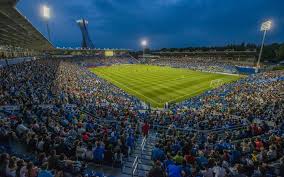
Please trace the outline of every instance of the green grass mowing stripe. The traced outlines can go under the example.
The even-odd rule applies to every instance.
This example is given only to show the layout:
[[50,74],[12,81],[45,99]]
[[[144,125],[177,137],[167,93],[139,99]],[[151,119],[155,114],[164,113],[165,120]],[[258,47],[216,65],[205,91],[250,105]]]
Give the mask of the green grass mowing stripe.
[[[165,88],[169,87],[166,85],[172,85],[172,83],[174,83],[178,80],[180,82],[184,82],[189,79],[195,80],[197,78],[198,80],[197,76],[194,76],[190,78],[182,78],[182,79],[181,81],[179,76],[179,78],[175,77],[172,79],[165,80],[159,79],[163,81],[158,82],[154,82],[154,84],[152,80],[148,80],[148,82],[146,82],[143,80],[139,80],[135,78],[131,77],[125,79],[129,83],[131,83],[132,82],[136,84],[138,88],[144,86],[149,86],[149,83],[151,83],[150,87],[158,87]],[[124,81],[124,76],[120,76],[121,80],[122,78],[121,82],[125,82]],[[137,82],[141,82],[140,81],[144,84],[139,84],[139,86]],[[208,77],[208,75],[203,76],[206,77]],[[119,80],[115,78],[115,80],[119,81]],[[132,80],[134,81],[131,81]]]
[[[152,93],[147,95],[147,96],[127,86],[107,76],[103,76],[103,77],[111,82],[112,82],[119,87],[124,88],[124,90],[126,90],[131,93],[131,94],[136,96],[144,100],[146,100],[146,102],[148,102],[152,105],[161,105],[161,100],[159,99],[153,99],[151,95],[152,95]],[[153,95],[155,94],[153,91]]]
[[152,95],[153,92],[155,96],[156,95],[155,97],[158,97],[161,101],[161,99],[163,100],[167,100],[165,101],[169,100],[169,98],[165,98],[165,99],[159,98],[161,97],[165,96],[164,95],[168,97],[170,97],[166,95],[170,95],[171,99],[173,97],[175,98],[181,96],[179,95],[184,95],[184,92],[181,92],[180,88],[183,88],[178,86],[176,87],[178,88],[171,89],[167,90],[169,89],[162,89],[157,91],[149,90],[151,91],[145,94],[144,92],[143,94],[148,96],[146,97],[150,97],[150,93]]
[[[200,72],[186,69],[179,69],[166,67],[138,65],[122,65],[118,66],[99,68],[95,68],[94,72],[101,77],[106,79],[130,93],[149,103],[154,106],[163,106],[166,101],[174,100],[174,102],[183,100],[184,99],[203,92],[206,90],[210,89],[210,82],[215,79],[220,78],[224,80],[224,82],[229,82],[234,81],[236,77],[232,77],[225,75]],[[202,78],[212,78],[207,81],[201,82]],[[199,83],[195,84],[195,80],[199,80]],[[113,82],[117,82],[116,84]]]
[[[199,94],[212,89],[211,87],[201,87],[200,89],[196,89],[195,91],[188,94],[184,95],[172,100],[167,101],[170,102],[175,102],[183,100],[187,98],[193,97],[194,96],[199,95]],[[235,81],[235,79],[231,80],[228,80],[227,84],[229,82]]]
[[160,104],[158,103],[162,100],[155,100],[148,96],[146,96],[139,92],[123,84],[118,82],[119,81],[114,80],[107,76],[105,76],[105,80],[106,79],[110,81],[114,82],[114,84],[120,87],[126,89],[124,90],[129,90],[127,91],[133,94],[131,95],[134,95],[140,98],[142,97],[142,100],[144,97],[144,101],[146,97],[147,102],[151,102],[155,104]]
[[[164,89],[170,92],[171,91],[175,90],[179,90],[180,88],[184,88],[200,84],[202,82],[211,81],[213,77],[208,76],[208,77],[197,78],[193,80],[185,80],[185,82],[177,82],[176,84],[169,86],[171,87],[165,88]],[[158,93],[160,89],[158,88],[154,88],[156,89],[152,89],[152,91],[157,91]],[[145,94],[147,94],[146,92]]]
[[136,93],[134,94],[137,95],[139,97],[146,98],[148,100],[152,100],[150,101],[156,104],[160,104],[157,102],[155,101],[157,100],[153,100],[153,99],[146,96],[126,86],[114,80],[109,77],[106,76],[106,79],[112,82],[119,87],[125,89],[125,90],[129,90],[131,94],[132,93]]
[[[140,89],[138,88],[145,89],[142,87],[148,86],[152,87],[158,85],[160,85],[160,83],[165,83],[165,81],[163,81],[159,83],[154,82],[151,80],[146,80],[149,82],[145,82],[144,80],[139,79],[139,80],[133,77],[131,77],[121,76],[117,77],[113,76],[115,77],[111,77],[115,80],[119,82],[121,82],[125,84],[126,85],[135,87],[135,89]],[[175,80],[174,78],[173,80]],[[141,84],[142,83],[144,84]]]

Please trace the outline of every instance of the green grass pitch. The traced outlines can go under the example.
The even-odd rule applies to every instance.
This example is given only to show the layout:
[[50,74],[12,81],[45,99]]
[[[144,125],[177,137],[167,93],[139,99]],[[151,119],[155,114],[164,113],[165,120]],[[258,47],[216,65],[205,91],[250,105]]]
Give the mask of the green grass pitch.
[[149,65],[142,65],[138,64],[136,65],[118,65],[103,67],[91,68],[90,70],[96,74],[100,77],[105,79],[124,90],[130,94],[135,96],[154,107],[163,107],[166,102],[170,103],[179,102],[184,100],[198,95],[208,90],[212,89],[211,84],[211,80],[222,79],[223,83],[232,82],[239,79],[239,76],[231,75],[210,73],[177,68],[155,66]]

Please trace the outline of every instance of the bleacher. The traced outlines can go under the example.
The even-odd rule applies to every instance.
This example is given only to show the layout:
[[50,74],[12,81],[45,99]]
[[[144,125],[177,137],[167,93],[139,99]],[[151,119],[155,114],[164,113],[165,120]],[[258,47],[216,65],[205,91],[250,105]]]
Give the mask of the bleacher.
[[[226,58],[229,54],[236,56],[242,54],[255,55],[256,51],[234,52],[219,51],[209,52],[188,52],[195,57],[180,57],[170,56],[153,58],[146,63],[157,65],[191,69],[209,72],[242,73],[252,74],[236,82],[226,84],[208,91],[200,95],[178,103],[170,104],[167,109],[153,109],[144,105],[139,99],[92,73],[86,67],[91,67],[139,63],[140,61],[125,53],[110,57],[103,55],[104,50],[62,49],[55,49],[49,41],[25,18],[15,8],[16,0],[0,0],[0,42],[6,46],[1,48],[0,73],[0,177],[29,176],[31,170],[37,174],[31,177],[41,177],[41,175],[75,177],[131,177],[135,176],[144,177],[167,177],[212,176],[247,176],[258,177],[267,176],[271,177],[284,176],[284,96],[284,71],[271,71],[256,73],[252,67],[235,66],[240,61],[230,61],[223,58],[219,60],[216,56],[221,55]],[[37,54],[45,57],[33,60]],[[150,123],[150,129],[143,127]],[[49,51],[50,56],[45,54],[45,50]]]

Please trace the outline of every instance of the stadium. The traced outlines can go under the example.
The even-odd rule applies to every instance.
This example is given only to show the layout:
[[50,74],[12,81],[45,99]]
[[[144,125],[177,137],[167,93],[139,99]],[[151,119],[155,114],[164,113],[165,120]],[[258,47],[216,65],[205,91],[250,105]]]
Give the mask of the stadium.
[[[92,20],[81,18],[71,21],[77,30],[80,40],[76,47],[55,47],[62,41],[52,32],[56,25],[50,21],[55,10],[62,14],[66,9],[51,8],[46,4],[41,6],[40,15],[34,19],[43,18],[44,25],[34,24],[17,8],[23,6],[24,0],[0,0],[0,173],[0,177],[198,177],[273,177],[284,176],[284,43],[265,44],[272,30],[277,31],[273,20],[263,20],[258,26],[263,42],[259,44],[230,44],[221,46],[162,48],[164,44],[159,44],[159,49],[150,49],[151,40],[147,38],[137,39],[138,49],[128,48],[132,43],[122,48],[98,48],[99,44],[93,39]],[[66,28],[60,28],[63,37],[69,33],[76,36],[65,24]],[[178,6],[169,1],[164,10]],[[126,9],[112,1],[112,9],[116,5],[122,10]],[[153,1],[150,8],[163,5]],[[115,39],[102,39],[102,42],[111,42],[115,43]],[[128,9],[127,18],[131,18],[132,9]],[[32,5],[28,4],[26,13],[30,14],[29,9]],[[279,18],[284,16],[283,12],[279,12]],[[111,27],[118,22],[112,20]],[[67,7],[67,2],[59,2]],[[84,7],[81,2],[77,2],[80,7]],[[113,36],[104,31],[105,36]],[[124,20],[122,24],[132,23]],[[120,26],[124,31],[128,27]],[[280,24],[276,28],[284,28]]]

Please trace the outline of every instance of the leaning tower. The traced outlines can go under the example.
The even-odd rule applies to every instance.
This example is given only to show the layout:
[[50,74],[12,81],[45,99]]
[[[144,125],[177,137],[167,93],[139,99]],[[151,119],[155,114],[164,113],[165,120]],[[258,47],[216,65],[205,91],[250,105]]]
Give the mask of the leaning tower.
[[91,40],[89,35],[87,27],[88,23],[88,21],[84,19],[81,19],[76,21],[78,25],[80,28],[82,35],[82,42],[81,47],[84,48],[94,48],[94,45]]

